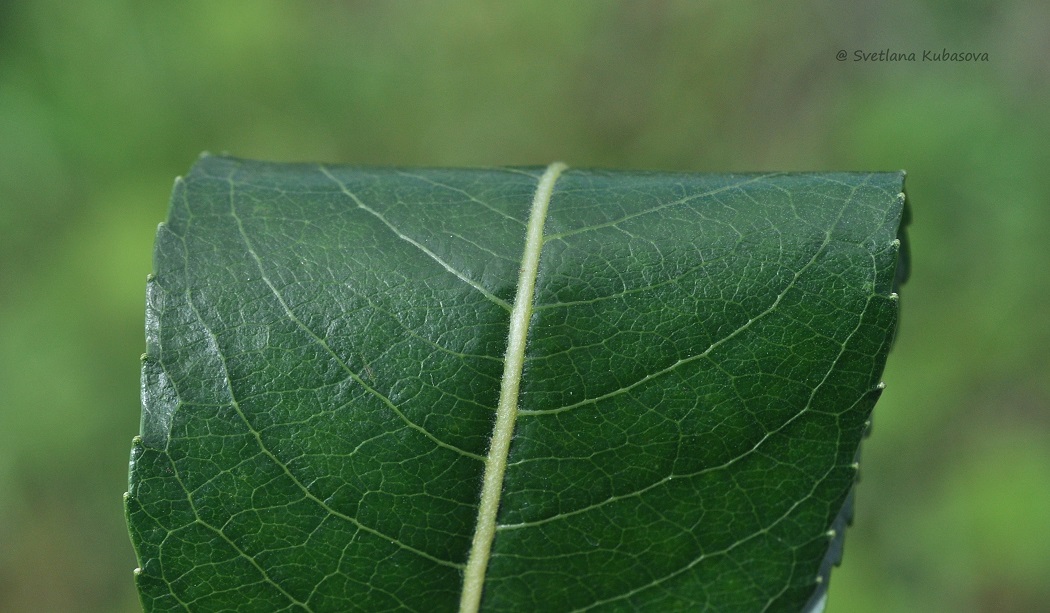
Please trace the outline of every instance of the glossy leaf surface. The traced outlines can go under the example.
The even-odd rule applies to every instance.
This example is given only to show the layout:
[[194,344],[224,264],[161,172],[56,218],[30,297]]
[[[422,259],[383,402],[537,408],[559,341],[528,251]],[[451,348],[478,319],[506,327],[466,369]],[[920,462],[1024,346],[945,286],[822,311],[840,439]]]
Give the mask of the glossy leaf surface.
[[[471,599],[463,575],[480,570],[482,611],[630,610],[799,611],[819,593],[836,522],[854,482],[856,453],[874,403],[896,320],[899,232],[904,201],[902,173],[702,175],[545,169],[437,170],[273,164],[206,156],[175,186],[169,220],[158,229],[154,274],[148,282],[142,430],[134,445],[127,512],[140,567],[136,577],[146,610],[337,611],[453,611]],[[490,556],[471,562],[486,466],[502,465]],[[507,454],[489,458],[496,416],[510,407],[513,431]],[[519,367],[512,367],[507,344],[516,320],[523,332]],[[527,228],[538,220],[541,239],[529,242]]]

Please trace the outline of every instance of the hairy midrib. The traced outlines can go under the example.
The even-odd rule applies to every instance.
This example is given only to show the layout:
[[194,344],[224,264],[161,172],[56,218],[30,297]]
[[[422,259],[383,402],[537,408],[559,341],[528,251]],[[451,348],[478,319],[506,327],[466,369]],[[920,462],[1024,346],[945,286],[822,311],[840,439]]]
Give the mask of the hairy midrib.
[[543,244],[543,231],[555,183],[568,166],[559,162],[548,166],[538,183],[532,202],[514,304],[510,316],[508,339],[495,422],[486,459],[477,519],[470,553],[465,571],[460,603],[460,613],[475,613],[479,608],[495,530],[497,514],[511,440],[517,415],[519,394],[529,322],[531,318],[539,260]]

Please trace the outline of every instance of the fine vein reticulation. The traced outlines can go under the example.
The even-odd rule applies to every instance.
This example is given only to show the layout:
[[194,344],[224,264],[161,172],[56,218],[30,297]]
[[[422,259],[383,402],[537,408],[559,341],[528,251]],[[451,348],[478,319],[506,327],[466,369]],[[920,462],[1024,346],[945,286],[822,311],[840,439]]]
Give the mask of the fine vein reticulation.
[[543,242],[543,231],[549,205],[557,179],[568,167],[562,163],[554,163],[547,168],[540,180],[533,198],[514,305],[510,317],[509,332],[497,412],[483,479],[477,520],[470,554],[465,572],[460,604],[460,613],[475,613],[479,609],[492,543],[495,533],[497,515],[509,449],[518,409],[519,390],[523,368],[528,326],[532,312],[535,285]]
[[880,375],[897,318],[896,284],[903,280],[902,173],[684,174],[573,169],[408,169],[279,164],[206,156],[174,187],[170,220],[157,232],[156,273],[148,278],[142,433],[133,444],[127,511],[139,565],[136,577],[146,611],[225,610],[595,610],[815,611],[840,555],[859,442],[881,388]]

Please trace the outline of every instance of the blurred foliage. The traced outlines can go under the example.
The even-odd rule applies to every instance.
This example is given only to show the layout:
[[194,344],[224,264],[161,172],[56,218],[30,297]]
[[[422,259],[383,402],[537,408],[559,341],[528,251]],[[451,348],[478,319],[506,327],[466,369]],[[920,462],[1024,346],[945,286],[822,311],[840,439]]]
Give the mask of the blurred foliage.
[[[1050,553],[1050,327],[1046,237],[1050,232],[1050,69],[1050,5],[1038,2],[928,2],[729,4],[675,2],[393,3],[383,1],[284,3],[259,0],[215,3],[0,2],[0,611],[138,611],[130,570],[136,566],[121,514],[130,440],[138,428],[138,356],[142,349],[143,291],[155,224],[164,218],[171,181],[204,149],[258,159],[413,165],[545,164],[558,158],[572,165],[693,170],[907,169],[914,274],[903,292],[902,329],[885,377],[888,388],[876,410],[874,435],[864,445],[856,524],[847,537],[844,566],[833,574],[829,611],[1048,611]],[[837,50],[914,50],[987,51],[989,63],[864,63],[835,60]]]

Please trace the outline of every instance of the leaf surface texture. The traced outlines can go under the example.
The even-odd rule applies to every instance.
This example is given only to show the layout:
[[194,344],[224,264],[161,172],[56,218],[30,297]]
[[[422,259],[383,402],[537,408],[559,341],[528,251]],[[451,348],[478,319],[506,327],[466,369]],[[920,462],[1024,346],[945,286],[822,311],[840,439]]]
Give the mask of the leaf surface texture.
[[[127,512],[140,567],[136,579],[148,611],[456,611],[479,522],[479,502],[503,386],[508,343],[527,257],[527,233],[545,168],[472,170],[388,169],[263,163],[209,155],[175,184],[169,220],[158,229],[154,273],[148,282],[141,435],[134,442]],[[688,174],[559,170],[546,203],[524,333],[516,403],[488,557],[481,566],[481,611],[799,611],[823,590],[835,523],[855,482],[857,450],[875,401],[897,314],[898,240],[904,203],[902,173]]]

